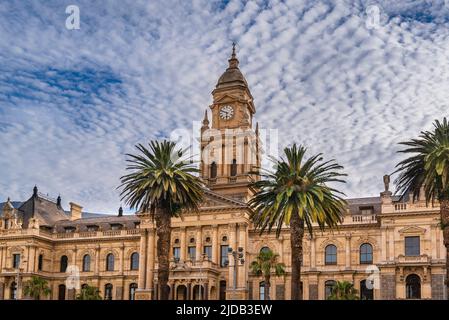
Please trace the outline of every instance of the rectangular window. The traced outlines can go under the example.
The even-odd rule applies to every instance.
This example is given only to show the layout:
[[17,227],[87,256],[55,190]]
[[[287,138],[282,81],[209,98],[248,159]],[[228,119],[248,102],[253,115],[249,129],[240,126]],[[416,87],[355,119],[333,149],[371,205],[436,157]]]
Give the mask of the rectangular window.
[[120,224],[111,224],[111,230],[121,230],[123,226]]
[[196,258],[196,247],[188,247],[188,255],[190,259],[191,260],[195,260]]
[[204,252],[203,251],[204,255],[205,256],[210,260],[212,259],[212,246],[204,246],[204,250],[203,248]]
[[420,254],[420,237],[418,236],[412,236],[408,237],[405,237],[405,255],[408,256],[419,256]]
[[20,254],[13,254],[13,267],[14,269],[18,269],[20,265]]
[[365,215],[372,215],[374,213],[374,209],[371,205],[370,207],[359,207],[360,213],[360,214]]
[[94,231],[98,231],[99,227],[96,225],[89,225],[88,227],[87,225],[87,230],[91,232]]
[[228,264],[228,245],[221,245],[220,250],[220,266],[222,267],[226,267]]
[[179,261],[180,257],[180,247],[174,247],[173,250],[173,258],[178,261]]

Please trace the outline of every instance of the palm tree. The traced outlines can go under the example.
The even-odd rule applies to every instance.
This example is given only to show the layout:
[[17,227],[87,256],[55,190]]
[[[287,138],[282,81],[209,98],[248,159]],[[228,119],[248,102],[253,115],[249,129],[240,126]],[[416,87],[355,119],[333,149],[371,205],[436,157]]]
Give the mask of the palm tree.
[[353,284],[347,281],[337,281],[332,288],[332,292],[330,296],[329,295],[328,300],[358,300],[359,298],[357,295],[358,291],[355,289]]
[[264,281],[265,291],[264,300],[270,300],[270,281],[271,273],[273,270],[276,276],[280,276],[285,274],[285,265],[278,262],[279,255],[275,253],[270,249],[266,250],[262,249],[254,261],[250,265],[252,272],[258,276],[264,276]]
[[343,193],[329,186],[328,183],[346,182],[340,178],[347,175],[338,171],[344,168],[333,161],[323,161],[321,153],[313,156],[305,160],[306,147],[293,145],[284,149],[285,159],[271,159],[275,165],[274,171],[257,168],[262,179],[253,183],[256,193],[249,203],[253,211],[252,218],[256,227],[262,233],[266,230],[271,233],[272,228],[276,227],[276,234],[278,238],[284,224],[290,225],[291,259],[292,276],[291,283],[291,300],[302,300],[302,290],[300,286],[300,275],[303,251],[302,247],[304,232],[304,226],[306,226],[310,235],[313,235],[312,223],[316,223],[322,230],[326,226],[333,227],[342,221],[341,215],[345,207],[345,201],[340,197]]
[[433,203],[438,199],[440,206],[440,212],[441,226],[443,233],[444,244],[446,248],[446,288],[449,298],[449,288],[448,284],[449,274],[449,123],[445,117],[442,122],[435,120],[433,130],[421,132],[418,138],[403,142],[399,144],[407,147],[399,153],[411,154],[408,158],[398,163],[396,172],[400,173],[395,181],[398,193],[406,194],[411,193],[413,201],[419,198],[422,189],[423,189],[426,201],[426,204]]
[[32,276],[31,280],[26,281],[24,285],[24,294],[27,296],[31,297],[35,300],[40,300],[41,296],[48,296],[51,292],[51,290],[48,285],[48,282],[42,278],[37,276]]
[[171,218],[180,216],[183,210],[197,211],[203,197],[203,185],[199,177],[194,175],[198,170],[189,159],[182,159],[183,151],[175,149],[176,143],[164,140],[163,142],[153,141],[149,142],[149,149],[140,144],[136,146],[140,154],[127,154],[129,164],[126,169],[132,172],[121,177],[122,198],[131,208],[135,208],[142,212],[149,212],[155,221],[157,237],[158,278],[162,300],[168,300],[170,290],[168,286],[170,242],[171,234]]
[[94,286],[90,286],[86,284],[81,288],[81,292],[76,296],[76,300],[102,300],[102,298],[100,294],[100,290],[96,287]]

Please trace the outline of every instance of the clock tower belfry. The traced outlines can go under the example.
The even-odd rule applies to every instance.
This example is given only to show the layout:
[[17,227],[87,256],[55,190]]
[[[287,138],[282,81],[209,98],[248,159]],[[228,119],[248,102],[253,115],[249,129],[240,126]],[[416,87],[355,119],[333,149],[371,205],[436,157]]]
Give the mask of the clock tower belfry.
[[236,55],[235,44],[233,44],[232,53],[227,70],[220,77],[215,88],[212,92],[213,102],[209,107],[211,111],[211,126],[206,112],[201,131],[201,152],[202,156],[201,175],[204,180],[211,190],[244,201],[248,200],[252,193],[248,184],[258,178],[250,173],[261,164],[258,128],[253,131],[253,117],[256,111],[253,102],[253,98],[246,80],[239,68],[239,61]]

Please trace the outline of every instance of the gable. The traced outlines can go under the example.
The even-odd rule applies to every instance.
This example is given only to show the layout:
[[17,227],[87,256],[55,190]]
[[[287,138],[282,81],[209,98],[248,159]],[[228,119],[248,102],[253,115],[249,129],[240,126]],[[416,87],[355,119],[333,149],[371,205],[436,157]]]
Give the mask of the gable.
[[204,192],[204,200],[200,207],[200,209],[209,209],[217,207],[223,208],[224,207],[237,207],[246,208],[247,206],[246,204],[240,201],[226,197],[206,189]]
[[426,229],[419,227],[413,226],[409,226],[411,227],[406,227],[399,230],[399,233],[402,234],[424,234],[426,231]]

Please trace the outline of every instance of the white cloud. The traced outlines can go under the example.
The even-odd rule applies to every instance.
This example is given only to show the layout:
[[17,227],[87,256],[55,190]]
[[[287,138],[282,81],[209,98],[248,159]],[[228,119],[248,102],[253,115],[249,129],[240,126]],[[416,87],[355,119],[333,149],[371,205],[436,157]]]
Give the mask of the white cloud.
[[[22,201],[31,194],[32,187],[37,184],[42,192],[54,195],[61,193],[63,200],[79,202],[89,211],[115,211],[119,204],[117,186],[125,164],[125,153],[132,151],[134,143],[168,135],[175,127],[191,127],[192,121],[200,120],[211,101],[210,92],[226,66],[232,40],[237,42],[241,69],[246,76],[255,99],[258,120],[266,127],[279,129],[281,141],[307,143],[311,152],[321,152],[344,165],[349,175],[345,191],[350,196],[376,196],[382,187],[382,175],[391,172],[399,158],[397,142],[417,135],[420,130],[430,127],[433,119],[448,116],[449,86],[449,9],[440,1],[256,1],[247,2],[231,1],[225,6],[208,1],[178,2],[134,1],[106,2],[77,1],[81,14],[81,30],[65,30],[65,4],[48,1],[34,1],[30,3],[2,2],[0,8],[0,200],[8,196]],[[365,7],[378,3],[382,14],[381,27],[367,30]]]

